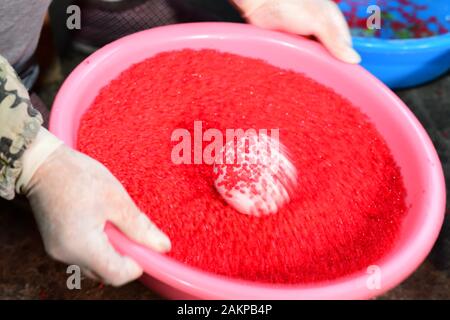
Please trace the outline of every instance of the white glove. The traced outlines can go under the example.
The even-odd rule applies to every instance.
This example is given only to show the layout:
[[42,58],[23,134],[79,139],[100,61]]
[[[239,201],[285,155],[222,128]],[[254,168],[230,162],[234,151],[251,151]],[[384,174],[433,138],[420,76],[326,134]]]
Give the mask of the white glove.
[[117,286],[138,278],[142,273],[142,269],[132,260],[117,253],[108,241],[104,228],[106,222],[110,221],[114,224],[131,239],[145,246],[161,252],[170,251],[170,240],[139,210],[118,180],[99,162],[66,146],[49,132],[42,128],[36,139],[25,152],[23,158],[23,170],[17,185],[17,191],[24,193],[29,199],[47,251],[54,259],[67,263],[78,265],[87,276]]
[[232,0],[242,12],[244,17],[251,23],[262,28],[278,30],[306,36],[313,35],[317,37],[333,55],[339,59],[349,63],[359,63],[361,59],[358,53],[352,49],[352,41],[348,26],[344,17],[337,4],[330,0]]

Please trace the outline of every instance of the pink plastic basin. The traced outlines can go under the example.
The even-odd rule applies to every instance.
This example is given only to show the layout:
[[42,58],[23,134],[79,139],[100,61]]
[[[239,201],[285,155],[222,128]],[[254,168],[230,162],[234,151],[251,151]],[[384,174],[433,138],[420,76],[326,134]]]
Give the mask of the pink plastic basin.
[[236,280],[208,273],[180,263],[168,257],[151,251],[132,242],[110,225],[105,228],[111,242],[122,253],[134,258],[145,270],[142,281],[163,295],[174,298],[233,299],[362,299],[374,297],[397,285],[406,278],[422,263],[435,242],[443,222],[445,207],[445,186],[441,165],[432,143],[421,125],[401,100],[379,81],[359,66],[342,63],[331,57],[318,43],[298,37],[260,29],[248,25],[224,23],[196,23],[167,26],[138,33],[121,39],[97,51],[78,66],[67,79],[58,93],[51,113],[50,130],[70,146],[75,146],[77,133],[81,116],[91,104],[101,88],[134,63],[139,62],[160,52],[185,48],[210,48],[265,60],[274,65],[299,71],[333,89],[350,100],[367,114],[386,140],[402,172],[408,195],[407,200],[411,207],[403,225],[397,245],[385,258],[378,262],[380,286],[369,285],[374,276],[369,269],[335,281],[306,285],[272,285]]

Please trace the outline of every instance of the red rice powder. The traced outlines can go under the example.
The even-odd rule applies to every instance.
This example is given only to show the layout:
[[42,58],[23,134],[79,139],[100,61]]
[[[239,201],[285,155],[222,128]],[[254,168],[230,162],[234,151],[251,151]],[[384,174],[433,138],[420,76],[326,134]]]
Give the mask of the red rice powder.
[[[172,249],[169,256],[189,265],[218,274],[261,282],[295,284],[330,280],[360,271],[377,262],[393,247],[407,209],[402,176],[384,140],[362,112],[334,91],[299,73],[279,68],[258,60],[212,50],[183,50],[162,53],[132,66],[103,88],[82,119],[78,136],[78,149],[102,162],[120,180],[139,207],[172,239]],[[280,141],[285,145],[298,172],[298,184],[291,201],[275,214],[257,217],[239,213],[228,205],[215,189],[213,167],[209,164],[174,164],[171,160],[172,148],[180,141],[171,141],[172,132],[178,128],[188,129],[194,142],[194,121],[202,121],[203,129],[266,129],[279,128]]]

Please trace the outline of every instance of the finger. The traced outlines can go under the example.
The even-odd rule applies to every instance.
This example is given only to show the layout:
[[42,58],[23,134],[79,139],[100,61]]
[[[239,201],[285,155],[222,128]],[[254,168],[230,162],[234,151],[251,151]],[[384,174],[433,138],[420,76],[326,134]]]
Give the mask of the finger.
[[327,9],[323,10],[323,14],[320,20],[320,23],[315,24],[315,28],[312,32],[334,56],[343,61],[349,63],[356,64],[361,62],[361,57],[352,47],[351,35],[348,26],[342,13],[334,2],[327,1]]
[[117,214],[113,214],[110,220],[127,236],[132,240],[136,242],[159,252],[168,252],[171,248],[171,242],[167,235],[165,234],[144,214],[130,200],[130,204],[119,213]]
[[84,260],[85,269],[91,270],[90,275],[94,275],[94,277],[100,277],[104,283],[113,285],[114,286],[120,286],[141,277],[143,271],[141,267],[129,257],[122,256],[111,246],[105,233],[101,231],[102,232],[95,233],[89,241],[91,250],[87,249],[83,260]]
[[350,30],[344,15],[337,4],[331,0],[327,0],[326,7],[323,11],[323,17],[329,22],[328,26],[337,32],[336,33],[346,44],[351,45],[352,42]]
[[81,268],[81,271],[83,275],[92,280],[99,282],[101,282],[101,277],[99,276],[94,272],[88,268]]

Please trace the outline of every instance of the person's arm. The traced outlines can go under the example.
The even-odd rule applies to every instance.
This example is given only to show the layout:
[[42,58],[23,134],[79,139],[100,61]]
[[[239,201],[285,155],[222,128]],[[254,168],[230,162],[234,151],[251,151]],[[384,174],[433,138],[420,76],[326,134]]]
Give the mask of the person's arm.
[[109,284],[120,285],[135,279],[141,275],[143,271],[133,260],[117,253],[109,242],[104,230],[105,222],[110,221],[134,241],[157,251],[164,252],[169,251],[171,246],[169,238],[153,224],[136,206],[120,182],[99,162],[64,145],[64,143],[41,126],[42,120],[40,115],[31,105],[28,93],[13,69],[4,58],[0,56],[0,118],[1,196],[7,199],[12,199],[16,193],[25,194],[29,200],[48,254],[57,260],[80,266],[84,274]]
[[27,90],[23,87],[19,78],[14,70],[4,57],[0,56],[0,196],[9,200],[14,198],[16,183],[22,171],[23,166],[22,157],[25,151],[35,138],[39,131],[42,123],[42,116],[32,107]]
[[343,15],[336,3],[331,0],[231,0],[240,10],[243,16],[251,23],[259,27],[269,29],[273,29],[306,36],[312,35],[317,37],[334,56],[343,61],[350,63],[359,63],[361,59],[359,55],[352,47],[352,42],[349,28]]

